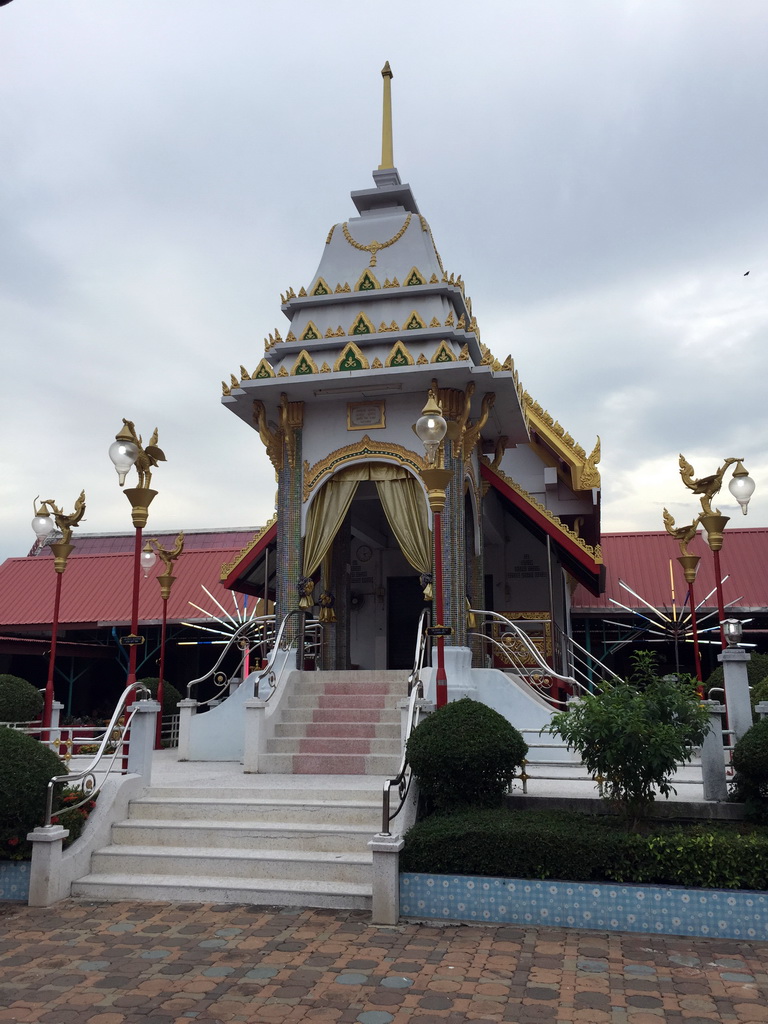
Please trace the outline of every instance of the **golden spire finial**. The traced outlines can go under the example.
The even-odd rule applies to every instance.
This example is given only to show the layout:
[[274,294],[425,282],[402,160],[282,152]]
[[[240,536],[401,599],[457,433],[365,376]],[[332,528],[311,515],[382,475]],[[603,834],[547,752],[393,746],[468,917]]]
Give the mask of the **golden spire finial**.
[[383,105],[382,138],[382,160],[378,170],[394,168],[393,149],[392,115],[391,96],[391,82],[393,75],[388,60],[381,72],[384,82]]

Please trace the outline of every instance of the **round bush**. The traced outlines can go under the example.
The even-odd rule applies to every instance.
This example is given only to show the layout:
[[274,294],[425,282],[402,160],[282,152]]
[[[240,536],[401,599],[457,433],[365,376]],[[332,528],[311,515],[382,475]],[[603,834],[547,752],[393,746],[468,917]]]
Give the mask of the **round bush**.
[[448,813],[469,807],[498,806],[529,749],[521,734],[501,715],[484,704],[465,698],[446,705],[427,717],[416,729],[408,740],[407,757],[418,779],[421,792],[436,811]]
[[768,719],[764,719],[753,725],[739,740],[734,747],[732,761],[737,774],[735,782],[737,791],[743,794],[746,799],[768,799]]
[[44,699],[43,694],[27,681],[17,676],[8,674],[0,674],[0,722],[31,722],[39,717],[44,705]]
[[27,850],[26,834],[44,823],[47,789],[48,783],[53,776],[66,774],[67,770],[59,758],[44,744],[24,733],[5,727],[0,727],[0,857],[15,857]]
[[[768,654],[753,652],[750,660],[747,664],[747,670],[748,680],[750,687],[754,687],[764,679],[768,673]],[[723,687],[724,683],[723,666],[717,666],[704,683],[707,694],[710,688],[715,687]]]
[[[163,703],[161,711],[162,716],[170,716],[178,713],[177,705],[182,698],[182,694],[171,684],[166,680],[163,681]],[[137,680],[146,686],[150,689],[153,700],[157,697],[159,682],[159,678],[154,677]]]

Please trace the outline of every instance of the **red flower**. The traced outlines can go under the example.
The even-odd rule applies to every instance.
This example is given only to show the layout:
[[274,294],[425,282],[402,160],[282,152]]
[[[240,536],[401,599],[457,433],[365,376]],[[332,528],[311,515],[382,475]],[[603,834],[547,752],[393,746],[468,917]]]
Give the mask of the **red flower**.
[[7,845],[12,846],[17,846],[20,841],[18,837],[12,837],[7,840]]

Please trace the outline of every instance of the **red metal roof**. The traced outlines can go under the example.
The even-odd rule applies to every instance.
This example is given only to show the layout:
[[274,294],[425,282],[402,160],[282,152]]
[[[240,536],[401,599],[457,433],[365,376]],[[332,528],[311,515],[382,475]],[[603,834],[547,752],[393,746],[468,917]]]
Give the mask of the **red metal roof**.
[[[619,610],[609,602],[611,598],[633,609],[642,609],[643,603],[618,584],[620,579],[655,608],[669,608],[672,604],[672,588],[674,584],[675,602],[679,607],[687,596],[687,585],[677,559],[680,552],[678,544],[666,531],[636,533],[602,533],[601,544],[606,573],[604,594],[596,597],[580,585],[575,588],[572,604],[574,612],[604,611],[609,608],[616,614]],[[768,528],[744,528],[732,527],[726,530],[720,557],[722,577],[729,575],[723,585],[724,603],[735,602],[733,608],[755,610],[768,608]],[[715,578],[712,554],[701,531],[689,545],[689,552],[702,556],[693,592],[697,605],[715,588]],[[712,594],[706,603],[707,607],[716,607],[716,595]]]
[[[133,575],[133,537],[125,535],[128,550],[103,553],[103,541],[118,542],[119,538],[78,537],[78,546],[69,559],[62,583],[59,621],[62,628],[92,625],[126,624],[130,622]],[[197,535],[185,536],[185,549],[174,566],[175,581],[168,603],[168,621],[198,620],[224,614],[202,590],[204,585],[228,613],[235,614],[234,596],[220,582],[221,565],[233,560],[253,537],[252,530],[206,534],[205,549],[195,549]],[[56,577],[51,558],[43,554],[21,558],[11,558],[0,566],[0,629],[46,628],[52,620]],[[156,576],[164,569],[159,559],[147,578],[141,576],[139,614],[141,622],[159,622],[162,617],[162,601]],[[82,553],[90,547],[102,548],[102,553]],[[203,612],[192,607],[190,601],[200,606]],[[212,546],[217,537],[218,547]]]

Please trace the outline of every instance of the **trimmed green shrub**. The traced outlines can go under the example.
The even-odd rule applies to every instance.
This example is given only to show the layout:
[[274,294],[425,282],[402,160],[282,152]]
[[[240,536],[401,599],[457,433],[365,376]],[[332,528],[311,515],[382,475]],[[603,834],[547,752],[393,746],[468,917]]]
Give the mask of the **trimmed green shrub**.
[[744,801],[749,819],[768,822],[768,719],[763,719],[751,727],[736,743],[733,750],[732,761],[736,774],[732,784],[732,795],[734,799]]
[[529,749],[521,734],[501,715],[484,704],[465,698],[447,704],[425,718],[411,735],[407,745],[407,757],[418,779],[421,793],[436,812],[451,813],[457,809],[475,806],[498,806]]
[[[690,760],[696,747],[701,744],[710,727],[708,710],[699,700],[692,680],[645,678],[643,690],[639,690],[629,683],[620,682],[598,694],[586,694],[566,710],[553,715],[548,731],[560,736],[571,750],[578,750],[590,774],[604,779],[606,797],[633,825],[647,814],[657,791],[665,796],[674,791],[670,780],[680,763]],[[648,659],[643,663],[647,673]]]
[[682,885],[692,887],[765,890],[768,886],[768,827],[706,822],[691,824],[647,823],[643,832],[628,832],[616,816],[544,811],[497,811],[480,810],[445,816],[432,816],[414,825],[406,835],[400,862],[401,871],[428,873],[474,875],[527,879],[556,879],[583,882],[600,881]]
[[756,722],[759,717],[755,712],[755,708],[757,704],[768,700],[768,675],[750,688],[750,699],[753,711],[753,718]]
[[27,833],[43,823],[45,813],[47,786],[53,776],[66,774],[67,770],[61,760],[44,744],[22,732],[5,727],[0,727],[0,859],[22,859],[31,855],[31,846],[26,839]]
[[[161,711],[162,716],[171,716],[178,713],[177,704],[182,699],[182,695],[168,680],[164,680],[163,685],[163,703]],[[153,699],[156,699],[159,685],[159,678],[154,677],[137,680],[146,686],[150,689]]]
[[0,674],[0,722],[30,722],[38,719],[45,703],[43,694],[27,681],[20,677],[8,674]]

